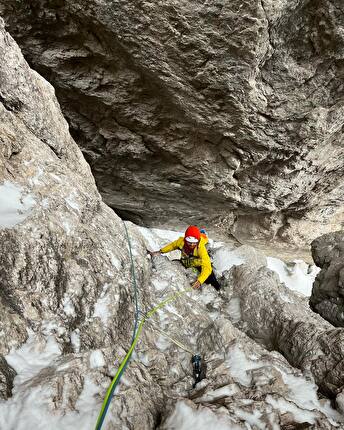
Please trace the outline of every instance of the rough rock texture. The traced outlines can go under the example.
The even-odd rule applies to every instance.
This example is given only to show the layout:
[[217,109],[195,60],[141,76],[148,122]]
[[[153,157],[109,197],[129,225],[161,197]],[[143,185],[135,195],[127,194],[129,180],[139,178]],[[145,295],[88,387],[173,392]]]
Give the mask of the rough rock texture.
[[[28,67],[14,41],[5,30],[0,19],[0,118],[1,162],[0,187],[0,308],[1,312],[0,329],[0,427],[21,430],[29,428],[93,428],[108,385],[129,347],[132,333],[134,310],[130,261],[124,224],[117,215],[102,202],[89,168],[71,137],[50,85]],[[189,428],[197,428],[197,420],[210,417],[212,422],[223,422],[235,429],[247,429],[247,422],[262,428],[288,428],[343,429],[342,416],[331,408],[328,400],[319,398],[311,375],[306,378],[277,352],[269,353],[233,326],[229,319],[231,308],[225,295],[221,298],[211,286],[182,296],[155,314],[151,322],[147,322],[132,360],[122,380],[120,390],[111,404],[104,429],[150,430],[155,428],[172,429],[177,421],[187,422],[177,411],[189,407],[193,422]],[[127,223],[132,245],[141,312],[145,313],[169,295],[188,287],[195,277],[193,271],[185,271],[179,263],[160,256],[150,262],[145,249],[152,244],[135,225]],[[156,330],[156,326],[182,342],[193,352],[200,352],[208,365],[208,375],[194,391],[190,355]],[[328,355],[329,373],[322,380],[315,374],[316,380],[335,389],[341,379],[331,366],[334,353],[343,363],[341,345],[328,342],[331,349]],[[264,264],[264,259],[250,252],[252,264]],[[298,393],[300,385],[309,393],[306,399]],[[33,358],[32,367],[23,360]],[[342,407],[342,394],[337,404]]]
[[[16,390],[9,406],[19,402],[24,411],[40,404],[42,408],[42,421],[47,408],[62,414],[66,411],[80,410],[78,399],[89,385],[96,384],[94,408],[83,410],[88,425],[95,422],[99,407],[96,395],[108,385],[114,358],[121,348],[127,348],[131,338],[133,306],[130,294],[130,266],[123,223],[101,200],[88,166],[70,135],[51,86],[27,65],[14,41],[4,30],[3,22],[0,20],[0,81],[1,85],[0,116],[1,165],[0,206],[0,256],[1,290],[0,301],[1,315],[0,328],[1,342],[0,355],[12,364],[10,351],[24,344],[37,344],[42,351],[54,341],[58,356],[46,361],[42,370],[38,369],[33,377],[15,378]],[[14,373],[8,365],[0,365],[1,397],[8,397],[11,393]],[[159,402],[158,394],[140,417],[146,428],[152,428]],[[2,414],[0,427],[21,428],[17,422],[8,422],[8,414]],[[99,347],[104,366],[92,365],[91,356]],[[112,302],[112,313],[107,315],[100,311],[102,303],[107,300]],[[148,389],[147,400],[160,390],[153,382]],[[28,393],[42,391],[36,403]],[[139,282],[143,273],[137,267],[137,276]],[[131,400],[137,409],[141,399]],[[18,420],[17,413],[11,413],[10,419]],[[24,351],[23,356],[30,356],[29,351]]]
[[324,318],[331,322],[334,326],[344,326],[344,231],[340,231],[332,234],[323,235],[312,242],[312,254],[315,264],[322,269],[319,273],[313,285],[312,294],[310,298],[310,306]]
[[[313,425],[315,429],[327,429],[334,428],[329,418],[336,420],[341,429],[342,416],[328,409],[316,395],[316,387],[311,377],[306,380],[300,371],[291,367],[282,355],[276,352],[269,352],[250,339],[242,332],[235,328],[229,320],[228,302],[225,297],[220,297],[212,287],[204,287],[202,291],[197,291],[172,303],[158,313],[145,329],[146,337],[139,349],[138,358],[143,361],[149,373],[158,379],[160,387],[165,394],[165,404],[161,414],[162,423],[158,428],[162,430],[173,429],[196,428],[207,419],[210,420],[209,426],[215,428],[218,423],[233,429],[246,429],[249,422],[252,426],[258,421],[257,428],[292,427]],[[153,268],[149,282],[146,287],[145,294],[157,303],[189,284],[185,281],[193,279],[192,271],[184,271],[178,262],[171,262],[165,257],[160,256],[153,259]],[[184,344],[189,350],[199,352],[207,365],[206,377],[193,391],[190,370],[190,354],[179,348],[160,332],[154,333],[156,327]],[[301,387],[313,392],[311,398],[300,395]],[[183,416],[183,412],[190,414],[193,418]],[[129,402],[129,393],[124,394]]]
[[258,265],[255,267],[251,264],[238,266],[231,271],[231,275],[227,274],[228,294],[240,303],[240,321],[237,325],[252,338],[264,344],[268,349],[281,352],[293,366],[312,373],[318,386],[322,392],[330,397],[334,397],[344,389],[344,329],[336,329],[318,315],[313,313],[307,303],[306,297],[301,298],[299,294],[286,288],[279,280],[275,273],[263,266]]
[[10,31],[19,43],[31,65],[53,84],[74,137],[90,163],[100,191],[108,204],[130,219],[147,224],[180,224],[198,222],[220,227],[222,232],[230,231],[241,239],[256,237],[274,237],[299,244],[338,227],[343,220],[343,117],[343,45],[343,12],[341,0],[291,1],[260,0],[252,1],[147,1],[132,1],[29,0],[24,2],[0,0],[0,10]]
[[5,400],[3,399],[8,399],[12,394],[13,385],[13,381],[16,373],[13,368],[10,367],[6,361],[1,355],[0,358],[0,399]]

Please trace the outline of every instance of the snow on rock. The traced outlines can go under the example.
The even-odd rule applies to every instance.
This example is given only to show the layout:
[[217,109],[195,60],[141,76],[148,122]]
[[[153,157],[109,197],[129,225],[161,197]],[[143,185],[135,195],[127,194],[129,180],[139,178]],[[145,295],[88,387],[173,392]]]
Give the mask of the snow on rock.
[[9,430],[23,430],[32,429],[43,430],[47,428],[54,430],[66,430],[80,428],[86,429],[92,427],[89,423],[95,423],[97,419],[97,413],[93,408],[95,397],[100,388],[86,376],[84,386],[75,405],[75,409],[66,414],[52,412],[53,408],[51,400],[53,392],[47,385],[42,387],[36,386],[25,392],[16,394],[5,404],[0,402],[0,428],[5,428]]
[[42,369],[49,366],[50,363],[57,357],[61,355],[61,349],[53,336],[49,336],[45,338],[39,338],[31,331],[29,331],[29,336],[27,341],[18,350],[11,349],[10,353],[5,358],[9,365],[16,371],[17,375],[14,380],[15,384],[19,386],[31,378]]
[[226,270],[229,270],[231,267],[242,264],[246,261],[244,256],[236,249],[230,248],[222,247],[214,253],[213,264],[218,273],[221,274]]
[[[231,273],[231,278],[227,277],[225,284],[229,295],[240,298],[241,321],[236,324],[251,337],[264,344],[269,348],[282,352],[292,365],[301,369],[311,372],[323,393],[335,396],[344,383],[344,360],[338,361],[338,357],[344,357],[344,329],[335,329],[318,315],[313,313],[305,300],[301,300],[295,292],[282,286],[276,274],[265,267],[258,268],[246,265],[235,267]],[[281,297],[281,291],[284,287],[283,294]]]
[[178,401],[173,412],[166,421],[162,429],[167,430],[187,430],[191,429],[206,430],[212,429],[221,430],[240,430],[242,427],[235,425],[229,417],[219,417],[209,409],[206,408],[200,409],[191,406],[185,401]]
[[238,266],[245,263],[250,263],[250,264],[259,266],[262,265],[266,265],[266,258],[262,254],[258,252],[252,247],[248,245],[243,245],[239,247],[235,247],[229,244],[223,244],[225,245],[210,250],[210,253],[212,256],[214,267],[216,269],[217,273],[222,274],[224,271],[229,270],[234,266]]
[[105,362],[103,354],[101,350],[94,350],[96,351],[92,351],[90,355],[90,367],[92,368],[96,368],[105,366],[106,363]]
[[167,415],[159,430],[166,430],[211,425],[216,427],[211,428],[239,429],[255,428],[264,430],[270,428],[279,428],[283,426],[293,428],[310,425],[315,429],[321,429],[342,428],[341,423],[343,418],[338,412],[331,408],[330,401],[320,401],[317,395],[317,386],[299,371],[292,368],[280,354],[267,352],[223,320],[217,327],[222,334],[226,333],[228,343],[224,342],[222,351],[214,351],[206,356],[208,367],[207,372],[212,375],[201,382],[191,394],[190,400],[180,400],[176,403],[169,401],[167,405]]
[[[60,429],[93,428],[112,372],[118,351],[127,347],[132,335],[132,321],[136,311],[131,298],[131,277],[129,253],[123,224],[119,217],[102,202],[89,168],[80,151],[70,135],[51,86],[28,66],[15,42],[5,30],[3,22],[0,18],[0,93],[1,150],[0,155],[0,259],[1,283],[0,306],[0,428],[14,429],[43,428]],[[149,423],[156,408],[152,399],[151,406],[143,415],[143,422]],[[153,393],[159,393],[159,385],[154,382],[147,387],[147,397],[154,399]],[[133,410],[138,410],[142,402],[138,395],[132,399]],[[137,279],[139,285],[143,285],[144,271],[138,268]],[[140,244],[139,257],[144,253]],[[34,343],[33,338],[43,340]],[[32,332],[29,337],[28,326]]]
[[13,227],[26,219],[30,214],[35,204],[35,200],[31,195],[25,194],[24,190],[22,187],[8,181],[5,181],[0,187],[0,228],[6,228]]
[[285,284],[285,286],[292,290],[296,291],[308,297],[311,295],[313,284],[316,277],[320,270],[319,268],[314,265],[309,265],[301,260],[295,260],[287,264],[277,258],[271,257],[267,257],[267,267],[272,270],[276,272],[279,276],[280,281]]

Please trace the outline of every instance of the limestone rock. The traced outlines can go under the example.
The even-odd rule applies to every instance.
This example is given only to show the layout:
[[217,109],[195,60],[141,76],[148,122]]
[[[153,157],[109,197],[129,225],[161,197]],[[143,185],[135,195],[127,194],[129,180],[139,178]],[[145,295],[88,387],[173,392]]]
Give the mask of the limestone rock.
[[344,327],[344,234],[343,230],[337,232],[321,236],[312,242],[312,256],[317,266],[322,267],[314,283],[310,300],[311,307],[323,317],[336,326]]
[[343,372],[344,360],[339,357],[344,357],[344,330],[335,328],[318,315],[313,313],[305,301],[301,301],[298,294],[288,289],[279,282],[275,273],[264,267],[258,269],[244,265],[233,268],[231,274],[232,278],[227,277],[227,284],[233,298],[239,299],[241,321],[237,325],[252,338],[263,344],[269,349],[281,352],[293,366],[312,373],[316,382],[324,394],[335,397],[342,389],[344,385]]
[[338,409],[341,414],[344,414],[344,394],[342,390],[336,397],[336,404]]
[[[190,377],[187,372],[190,355],[161,335],[155,341],[155,345],[164,355],[168,365],[160,370],[165,372],[165,379],[158,381],[163,390],[170,388],[159,429],[164,430],[195,428],[202,423],[208,422],[209,429],[221,425],[237,429],[246,429],[248,423],[257,425],[263,428],[280,425],[299,426],[308,424],[317,429],[325,428],[329,429],[334,428],[326,409],[316,397],[316,387],[311,377],[305,379],[301,372],[290,365],[280,353],[269,352],[236,329],[229,320],[228,300],[221,298],[213,288],[204,286],[203,290],[188,294],[187,298],[181,297],[157,315],[148,330],[144,349],[140,354],[149,354],[146,360],[148,369],[153,365],[156,373],[156,361],[151,359],[154,348],[154,327],[158,327],[188,348],[199,353],[207,365],[206,378],[192,390]],[[186,287],[184,270],[179,263],[169,261],[166,257],[160,256],[153,259],[153,267],[149,291],[157,302],[168,296]],[[341,418],[339,414],[332,410],[332,417],[340,426]],[[302,389],[313,391],[312,396],[306,399]]]
[[[128,232],[135,269],[140,317],[168,297],[190,288],[196,274],[165,257],[147,258],[146,248],[151,244],[142,230],[130,223],[125,224],[101,199],[88,166],[70,135],[50,85],[28,66],[15,43],[0,21],[0,94],[1,145],[0,208],[0,269],[1,277],[0,312],[1,357],[0,361],[0,428],[26,429],[43,427],[53,429],[90,428],[94,426],[107,389],[131,344],[135,307],[131,262],[127,237]],[[200,408],[209,417],[244,428],[250,423],[265,426],[312,426],[317,429],[343,429],[342,416],[330,407],[329,400],[319,399],[312,375],[307,378],[278,352],[270,352],[251,340],[230,322],[230,287],[223,298],[210,286],[200,291],[188,291],[158,309],[146,323],[134,354],[109,409],[104,428],[108,430],[120,428],[150,430],[159,426],[172,428],[175,410],[185,404],[192,409]],[[341,330],[329,332],[327,323],[323,323],[319,344],[327,353],[310,362],[310,369],[323,390],[331,394],[339,388],[342,380],[341,364],[342,360]],[[190,357],[197,351],[208,365],[206,378],[194,387]],[[248,246],[245,251],[254,273],[262,269],[264,258],[259,258]],[[290,333],[287,339],[288,321],[283,320],[286,324],[280,340],[290,348]],[[299,351],[319,345],[306,337],[305,346],[299,345]],[[307,400],[296,391],[301,386],[308,392]],[[282,311],[270,305],[269,314]],[[334,355],[340,362],[333,370]],[[247,289],[247,300],[255,296]],[[330,372],[324,374],[325,365]]]
[[[34,407],[42,408],[38,419],[53,428],[63,427],[63,415],[68,411],[81,428],[95,424],[100,405],[96,398],[108,385],[115,354],[128,346],[132,328],[131,322],[134,311],[132,299],[129,293],[131,274],[124,226],[119,217],[102,202],[89,168],[77,146],[70,135],[51,86],[28,66],[15,42],[4,29],[3,21],[0,21],[0,52],[2,60],[0,66],[1,173],[0,198],[0,262],[1,284],[0,307],[1,354],[6,360],[0,371],[1,397],[11,397],[6,404],[1,403],[0,408],[15,408],[18,403],[23,410],[30,410]],[[18,422],[18,413],[1,414],[0,427],[21,428],[29,423]],[[153,405],[144,414],[148,429],[152,427],[152,410],[157,407]],[[93,409],[81,399],[87,395],[92,396]],[[11,367],[16,371],[26,359],[28,362],[15,378]],[[151,387],[157,394],[159,387],[153,383],[148,389],[147,397],[152,397]],[[138,397],[132,401],[136,410],[140,401]],[[111,311],[104,312],[107,302],[111,303]],[[137,267],[139,283],[142,275]],[[29,425],[36,426],[41,424],[35,421]]]
[[325,232],[337,229],[343,220],[343,188],[341,178],[344,157],[342,144],[343,110],[343,17],[340,0],[320,0],[316,2],[282,1],[201,1],[183,2],[172,0],[162,2],[144,1],[109,2],[72,0],[50,1],[32,0],[26,1],[0,0],[0,10],[10,31],[22,48],[31,65],[53,84],[72,133],[90,164],[101,193],[107,203],[126,218],[148,225],[199,223],[218,228],[223,233],[231,232],[240,239],[266,237],[302,244]]

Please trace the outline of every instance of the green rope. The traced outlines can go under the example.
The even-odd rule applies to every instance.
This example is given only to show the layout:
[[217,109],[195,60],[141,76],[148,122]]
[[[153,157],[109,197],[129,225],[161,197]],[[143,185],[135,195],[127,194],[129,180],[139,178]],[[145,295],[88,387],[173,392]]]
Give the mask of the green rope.
[[[132,251],[131,243],[128,231],[125,222],[122,220],[125,229],[128,245],[131,264],[132,281],[134,289],[135,314],[135,319],[132,337],[131,344],[133,344],[137,331],[139,310],[138,307],[138,301],[137,286],[135,270]],[[119,382],[121,377],[125,370],[128,363],[127,361],[122,368],[118,378],[118,382],[110,386],[107,392],[107,395],[103,403],[101,411],[98,417],[96,426],[96,430],[101,430],[102,425],[106,416],[107,411],[114,393],[115,389]]]
[[148,312],[146,314],[141,321],[137,329],[137,331],[130,348],[121,364],[116,373],[109,387],[105,396],[97,422],[96,426],[96,430],[100,430],[103,422],[112,397],[115,389],[119,382],[121,377],[124,372],[127,365],[136,345],[142,330],[144,324],[146,320],[150,318],[155,313],[159,310],[185,293],[193,291],[191,287],[174,294],[157,305]]

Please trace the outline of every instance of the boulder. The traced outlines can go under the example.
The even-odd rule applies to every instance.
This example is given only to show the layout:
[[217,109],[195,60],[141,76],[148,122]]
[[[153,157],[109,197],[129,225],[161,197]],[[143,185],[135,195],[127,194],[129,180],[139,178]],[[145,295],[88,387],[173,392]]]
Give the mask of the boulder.
[[336,326],[340,327],[344,327],[344,231],[337,232],[323,235],[312,242],[312,255],[316,265],[322,269],[317,276],[314,283],[310,300],[310,305],[314,311],[318,312],[321,316]]

